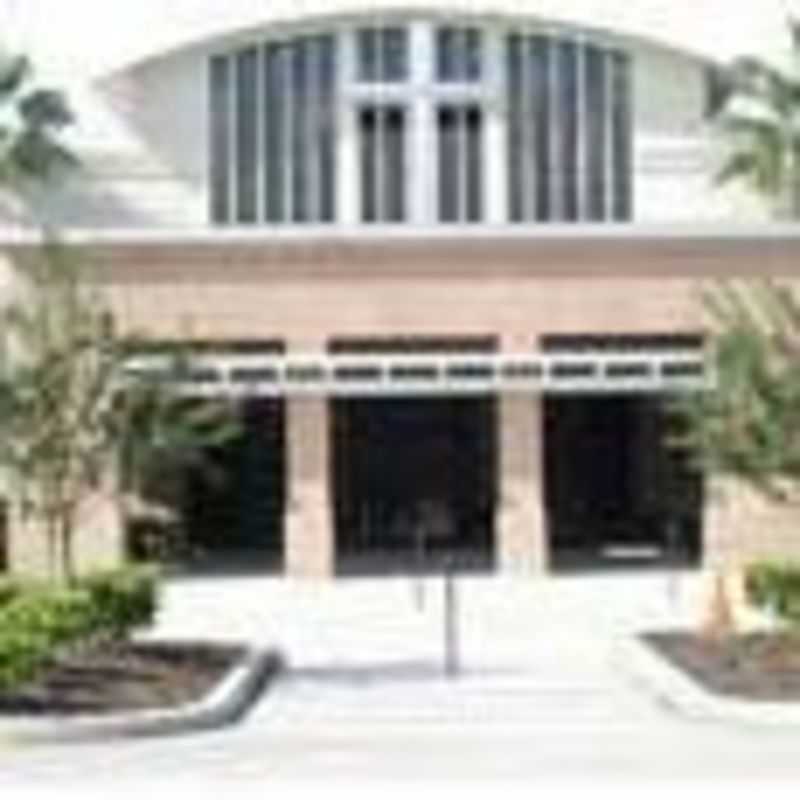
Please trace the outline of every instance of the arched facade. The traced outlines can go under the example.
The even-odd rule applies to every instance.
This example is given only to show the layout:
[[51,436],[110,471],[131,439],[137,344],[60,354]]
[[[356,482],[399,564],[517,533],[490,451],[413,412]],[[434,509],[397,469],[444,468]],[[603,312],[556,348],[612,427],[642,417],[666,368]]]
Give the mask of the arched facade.
[[[80,123],[72,135],[85,167],[59,190],[30,196],[28,207],[4,205],[6,250],[25,249],[37,241],[33,223],[45,217],[100,266],[111,305],[124,325],[159,339],[188,339],[198,350],[197,393],[232,393],[241,400],[245,434],[222,459],[236,491],[216,495],[190,475],[183,508],[199,547],[269,549],[289,574],[328,577],[354,562],[423,568],[454,552],[469,566],[531,575],[562,565],[672,560],[711,565],[733,550],[743,555],[792,550],[790,517],[754,503],[728,517],[684,458],[664,453],[664,395],[702,382],[705,324],[696,291],[701,280],[761,271],[795,279],[800,243],[794,230],[769,225],[765,205],[737,187],[719,187],[714,178],[721,156],[710,119],[718,99],[714,68],[728,56],[716,38],[699,36],[687,11],[660,16],[645,3],[540,2],[533,14],[510,2],[365,3],[309,1],[235,13],[235,2],[174,28],[154,26],[153,45],[110,58],[74,94]],[[12,536],[11,567],[33,570],[40,558],[30,540]],[[83,547],[87,563],[119,558],[122,534]],[[745,525],[773,530],[768,539],[749,538]],[[209,503],[228,509],[221,523]]]

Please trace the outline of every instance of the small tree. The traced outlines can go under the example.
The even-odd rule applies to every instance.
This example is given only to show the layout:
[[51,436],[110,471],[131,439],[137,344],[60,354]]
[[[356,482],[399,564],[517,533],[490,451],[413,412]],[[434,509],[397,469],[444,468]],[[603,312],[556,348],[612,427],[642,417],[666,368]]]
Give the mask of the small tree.
[[768,282],[723,283],[703,296],[712,324],[711,361],[715,384],[709,391],[683,398],[677,402],[688,424],[687,440],[706,472],[740,479],[775,502],[792,502],[800,496],[800,339],[800,302],[789,288]]
[[[721,283],[703,295],[711,326],[710,363],[714,383],[707,391],[677,398],[674,406],[684,423],[680,446],[690,448],[703,471],[710,477],[733,478],[764,496],[769,501],[784,504],[796,504],[800,498],[800,301],[789,288],[766,281]],[[722,565],[722,571],[718,576],[708,622],[708,632],[723,636],[733,617],[723,575],[730,565]]]
[[[235,425],[220,404],[192,404],[175,391],[173,382],[131,373],[130,358],[145,348],[145,339],[121,335],[101,296],[71,251],[51,242],[19,265],[21,291],[4,312],[0,329],[0,462],[10,495],[23,516],[45,532],[51,553],[51,573],[71,581],[75,574],[72,543],[83,504],[112,474],[121,478],[116,498],[120,501],[124,484],[137,486],[141,476],[156,460],[182,458],[203,445],[227,440]],[[166,353],[175,378],[179,378],[183,358],[175,350]]]
[[30,61],[24,56],[12,56],[0,54],[0,153],[0,185],[17,189],[30,180],[43,180],[54,178],[58,172],[77,166],[77,160],[60,139],[61,132],[73,122],[73,116],[62,93],[51,89],[32,87],[33,70]]

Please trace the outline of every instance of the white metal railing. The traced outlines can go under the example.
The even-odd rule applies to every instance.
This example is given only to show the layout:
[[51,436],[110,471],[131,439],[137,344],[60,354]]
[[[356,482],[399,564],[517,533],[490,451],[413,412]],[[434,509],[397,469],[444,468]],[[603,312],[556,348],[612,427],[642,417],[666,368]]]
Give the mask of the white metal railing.
[[711,377],[700,349],[667,351],[501,354],[342,355],[334,354],[306,355],[204,354],[191,357],[185,370],[179,373],[172,371],[168,356],[144,355],[132,360],[128,373],[176,381],[187,395],[206,396],[273,396],[306,395],[360,396],[467,395],[522,392],[556,394],[693,392],[710,386]]

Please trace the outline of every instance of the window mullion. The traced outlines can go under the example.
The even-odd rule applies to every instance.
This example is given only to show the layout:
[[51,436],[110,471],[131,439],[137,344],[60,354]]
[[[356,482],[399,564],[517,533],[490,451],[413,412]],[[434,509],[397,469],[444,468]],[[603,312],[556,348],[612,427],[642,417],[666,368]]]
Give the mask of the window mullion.
[[510,218],[510,176],[509,172],[510,146],[508,125],[510,119],[507,84],[508,77],[505,71],[506,59],[506,39],[499,27],[485,30],[481,46],[482,59],[480,84],[481,138],[480,148],[482,176],[481,185],[482,199],[481,210],[484,221],[500,224],[507,223]]
[[409,28],[409,65],[408,86],[412,93],[407,103],[407,146],[408,159],[406,167],[406,219],[417,224],[427,224],[437,219],[439,174],[436,103],[429,90],[438,73],[436,57],[436,27],[426,21],[414,21]]
[[348,87],[358,81],[358,49],[357,32],[345,28],[336,33],[337,53],[340,62],[336,78],[335,105],[337,140],[334,145],[334,150],[338,163],[335,173],[336,189],[336,222],[354,223],[360,219],[363,206],[360,171],[361,167],[361,137],[357,105],[350,100]]

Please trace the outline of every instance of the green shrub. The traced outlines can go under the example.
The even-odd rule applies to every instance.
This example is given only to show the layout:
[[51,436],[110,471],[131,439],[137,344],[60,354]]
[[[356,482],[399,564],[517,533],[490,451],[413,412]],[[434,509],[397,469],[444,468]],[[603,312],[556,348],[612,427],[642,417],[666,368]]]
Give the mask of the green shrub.
[[793,625],[800,625],[800,563],[784,562],[762,562],[749,566],[746,572],[746,587],[749,600],[754,605],[762,609],[771,611],[787,622]]
[[80,581],[79,586],[85,589],[91,597],[99,628],[117,638],[126,638],[134,629],[152,624],[157,609],[158,597],[158,573],[156,568],[147,566],[133,566],[89,576]]
[[9,578],[0,578],[0,608],[1,608],[14,598],[19,592],[21,588],[18,582]]
[[150,624],[153,620],[157,606],[158,572],[151,567],[131,567],[86,577],[73,586],[66,588],[47,586],[18,586],[5,604],[0,607],[0,691],[10,689],[32,678],[64,647],[97,638],[125,638],[136,628]]
[[24,591],[0,610],[0,689],[6,689],[33,676],[52,656],[59,647],[91,635],[95,627],[96,614],[89,593],[81,590],[37,590]]

